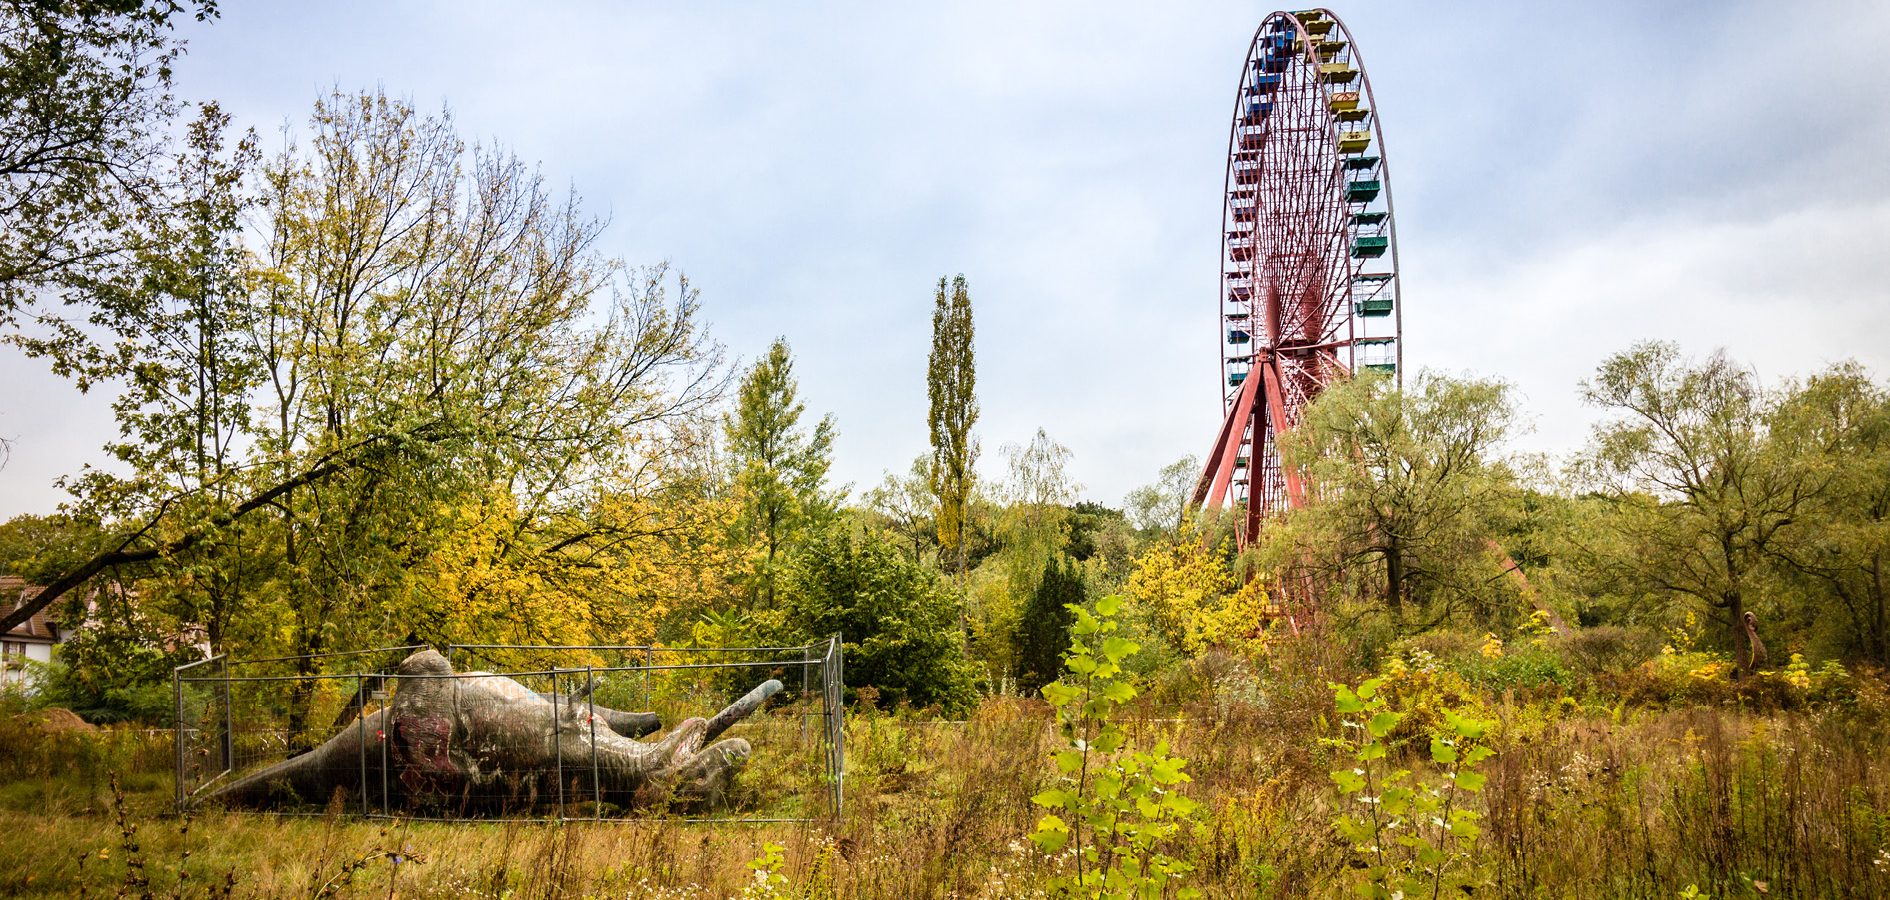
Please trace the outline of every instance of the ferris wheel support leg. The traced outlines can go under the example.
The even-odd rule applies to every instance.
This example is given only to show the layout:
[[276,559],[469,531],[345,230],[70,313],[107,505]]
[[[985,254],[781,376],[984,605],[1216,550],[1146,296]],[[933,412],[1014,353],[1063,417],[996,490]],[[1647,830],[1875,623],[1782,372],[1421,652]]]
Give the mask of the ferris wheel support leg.
[[[1261,376],[1266,397],[1266,410],[1275,440],[1282,438],[1290,429],[1284,404],[1281,378],[1277,358],[1269,357],[1264,364]],[[1285,484],[1288,509],[1302,507],[1306,501],[1303,481],[1297,469],[1282,460],[1280,470]]]
[[1194,505],[1218,507],[1224,502],[1231,480],[1239,448],[1244,439],[1247,425],[1254,417],[1253,407],[1257,397],[1258,371],[1243,381],[1242,386],[1228,412],[1194,493]]

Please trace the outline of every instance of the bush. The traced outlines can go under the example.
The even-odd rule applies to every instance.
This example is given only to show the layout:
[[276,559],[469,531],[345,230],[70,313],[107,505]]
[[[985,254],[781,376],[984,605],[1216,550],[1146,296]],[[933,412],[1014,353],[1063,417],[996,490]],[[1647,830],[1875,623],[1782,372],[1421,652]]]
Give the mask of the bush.
[[844,675],[848,688],[875,687],[882,705],[936,706],[953,714],[969,708],[975,698],[970,671],[963,658],[956,600],[936,573],[911,560],[875,529],[856,534],[845,525],[835,525],[812,537],[789,564],[783,586],[787,627],[801,640],[814,640],[837,633],[842,636],[845,656]]
[[1577,630],[1551,639],[1550,646],[1559,652],[1576,673],[1591,681],[1605,674],[1623,672],[1641,664],[1658,652],[1661,637],[1651,632],[1614,626],[1596,626]]
[[1516,691],[1539,694],[1557,693],[1570,687],[1574,680],[1560,657],[1551,650],[1538,647],[1527,647],[1505,651],[1495,656],[1476,655],[1462,656],[1451,661],[1450,667],[1471,683],[1493,692]]
[[69,708],[91,723],[133,722],[168,726],[174,715],[171,678],[174,667],[195,658],[195,650],[166,651],[118,629],[99,627],[79,631],[70,641],[57,647],[55,659],[38,672],[38,704]]

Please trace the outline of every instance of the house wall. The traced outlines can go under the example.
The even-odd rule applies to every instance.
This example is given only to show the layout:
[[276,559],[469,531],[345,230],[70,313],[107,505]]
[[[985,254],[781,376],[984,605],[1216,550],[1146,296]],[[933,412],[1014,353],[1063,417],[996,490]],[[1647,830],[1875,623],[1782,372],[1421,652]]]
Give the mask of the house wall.
[[[41,663],[50,662],[52,658],[52,645],[46,642],[4,641],[4,666],[0,666],[0,684],[30,685],[31,680],[29,671],[17,662],[23,654],[24,659]],[[20,653],[23,646],[24,654]]]

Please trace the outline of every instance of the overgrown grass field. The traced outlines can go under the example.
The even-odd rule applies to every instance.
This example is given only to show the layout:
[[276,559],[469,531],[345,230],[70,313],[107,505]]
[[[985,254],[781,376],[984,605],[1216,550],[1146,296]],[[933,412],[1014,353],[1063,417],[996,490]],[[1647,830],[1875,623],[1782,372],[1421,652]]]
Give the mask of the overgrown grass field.
[[[1060,743],[1049,706],[1038,700],[987,698],[963,721],[857,709],[847,723],[847,805],[840,819],[809,825],[694,824],[664,819],[562,824],[366,821],[342,812],[296,817],[208,812],[182,818],[171,813],[170,742],[164,732],[63,727],[36,713],[10,715],[0,733],[6,775],[0,790],[0,894],[8,896],[132,896],[544,898],[779,896],[885,898],[1046,896],[1046,885],[1069,868],[1069,854],[1045,856],[1026,838],[1044,811],[1031,798],[1054,782],[1050,754]],[[1754,679],[1736,689],[1686,673],[1662,682],[1659,660],[1566,685],[1540,678],[1498,689],[1431,662],[1421,650],[1381,672],[1388,705],[1401,711],[1387,763],[1421,772],[1434,764],[1421,749],[1447,710],[1471,710],[1492,722],[1486,785],[1472,798],[1483,825],[1458,868],[1469,887],[1442,894],[1508,897],[1890,897],[1890,694],[1870,675]],[[1182,883],[1210,897],[1352,897],[1366,861],[1332,826],[1356,799],[1337,792],[1331,773],[1351,765],[1328,679],[1356,677],[1333,663],[1282,652],[1256,666],[1214,654],[1153,678],[1121,720],[1134,746],[1165,739],[1193,778],[1182,789],[1202,810],[1171,852],[1193,868]]]

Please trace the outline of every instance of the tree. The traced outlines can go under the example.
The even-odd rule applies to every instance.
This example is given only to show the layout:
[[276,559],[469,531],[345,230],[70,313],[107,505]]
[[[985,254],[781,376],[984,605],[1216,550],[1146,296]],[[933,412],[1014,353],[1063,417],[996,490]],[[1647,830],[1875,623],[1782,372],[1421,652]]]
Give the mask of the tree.
[[529,168],[508,153],[468,151],[445,116],[427,117],[382,95],[335,95],[316,105],[305,150],[291,144],[262,168],[254,258],[242,273],[241,304],[218,304],[216,335],[240,336],[256,369],[246,395],[227,395],[226,411],[249,406],[248,428],[223,444],[242,455],[208,482],[163,478],[177,459],[194,460],[195,430],[143,429],[138,419],[201,405],[120,407],[121,422],[137,447],[133,474],[87,473],[74,506],[90,510],[109,500],[101,549],[56,576],[38,599],[5,617],[9,626],[80,583],[115,567],[145,565],[148,577],[179,584],[220,561],[212,548],[242,540],[240,558],[269,590],[245,600],[248,634],[269,649],[304,653],[407,636],[412,626],[392,614],[412,595],[417,564],[450,545],[449,513],[486,504],[502,489],[506,530],[489,545],[536,556],[526,568],[592,566],[590,555],[675,526],[657,517],[605,514],[615,499],[654,497],[672,476],[667,462],[699,456],[703,420],[722,394],[720,356],[702,334],[694,289],[662,267],[633,271],[593,250],[599,226],[570,199],[558,202]]
[[1206,625],[1236,592],[1237,583],[1221,551],[1204,544],[1191,525],[1184,525],[1174,537],[1155,543],[1136,560],[1128,582],[1128,596],[1141,620],[1172,649],[1191,655],[1198,653],[1213,642]]
[[888,471],[880,484],[866,493],[864,497],[867,507],[887,529],[911,542],[911,557],[914,562],[921,562],[927,545],[936,546],[938,533],[933,513],[936,505],[929,479],[930,463],[928,457],[921,455],[914,460],[907,475],[900,476]]
[[1857,364],[1845,362],[1786,389],[1771,422],[1770,438],[1795,470],[1818,472],[1824,488],[1807,500],[1799,514],[1767,549],[1789,578],[1803,585],[1812,602],[1802,617],[1825,626],[1826,635],[1845,656],[1890,668],[1890,541],[1890,391],[1875,382]]
[[952,627],[956,604],[938,574],[910,560],[874,529],[854,530],[836,522],[810,538],[788,563],[782,591],[785,600],[786,620],[795,640],[814,640],[838,633],[843,637],[848,686],[873,686],[887,706],[903,702],[955,711],[963,710],[973,699],[971,679],[958,635]]
[[1493,540],[1518,501],[1515,471],[1501,447],[1516,425],[1507,385],[1496,380],[1456,379],[1422,371],[1402,389],[1386,378],[1367,373],[1332,387],[1306,408],[1301,425],[1280,440],[1286,464],[1302,467],[1312,487],[1310,504],[1289,514],[1285,527],[1271,530],[1267,548],[1276,569],[1306,571],[1316,583],[1343,590],[1356,573],[1375,570],[1374,585],[1356,585],[1381,597],[1398,623],[1416,606],[1438,621],[1466,608],[1488,617],[1499,607],[1493,600],[1507,582],[1501,555]]
[[1017,650],[1019,688],[1031,694],[1060,677],[1063,651],[1068,648],[1070,640],[1069,628],[1074,616],[1069,606],[1080,606],[1085,602],[1087,590],[1080,569],[1059,556],[1048,561],[1021,615],[1013,640]]
[[1169,533],[1181,525],[1187,513],[1195,481],[1200,477],[1201,464],[1197,457],[1190,455],[1161,468],[1156,482],[1133,489],[1124,500],[1128,517],[1138,530],[1151,534]]
[[53,360],[55,370],[78,377],[82,388],[97,379],[93,366],[113,363],[96,338],[135,325],[122,320],[139,310],[98,294],[99,287],[124,278],[126,255],[154,238],[141,232],[151,212],[171,205],[160,170],[166,133],[178,106],[170,95],[172,66],[184,48],[172,33],[176,18],[191,8],[200,22],[217,16],[216,2],[96,0],[10,1],[0,4],[0,325],[9,341]]
[[1752,665],[1743,620],[1784,529],[1797,519],[1830,476],[1820,467],[1801,465],[1769,438],[1767,424],[1776,404],[1751,373],[1717,352],[1702,362],[1687,361],[1673,343],[1647,342],[1608,358],[1583,387],[1584,398],[1612,415],[1597,426],[1577,468],[1580,475],[1610,498],[1608,529],[1624,537],[1624,551],[1606,562],[1609,567],[1669,595],[1697,599],[1730,635],[1738,666],[1749,672]]
[[972,430],[979,414],[975,393],[974,323],[966,279],[961,273],[952,280],[948,295],[946,279],[941,278],[936,292],[933,319],[933,343],[928,363],[929,430],[932,453],[930,480],[932,491],[938,502],[937,529],[942,553],[955,554],[957,572],[961,581],[968,568],[967,546],[967,509],[975,488],[975,465],[979,448]]
[[834,424],[831,414],[821,419],[808,434],[798,426],[805,407],[798,398],[789,347],[784,337],[778,338],[739,383],[736,412],[725,420],[726,439],[736,467],[736,483],[744,506],[736,524],[740,543],[757,548],[758,558],[751,563],[750,598],[773,606],[778,565],[784,552],[798,541],[807,528],[831,516],[835,501],[824,493],[826,475],[830,466]]

